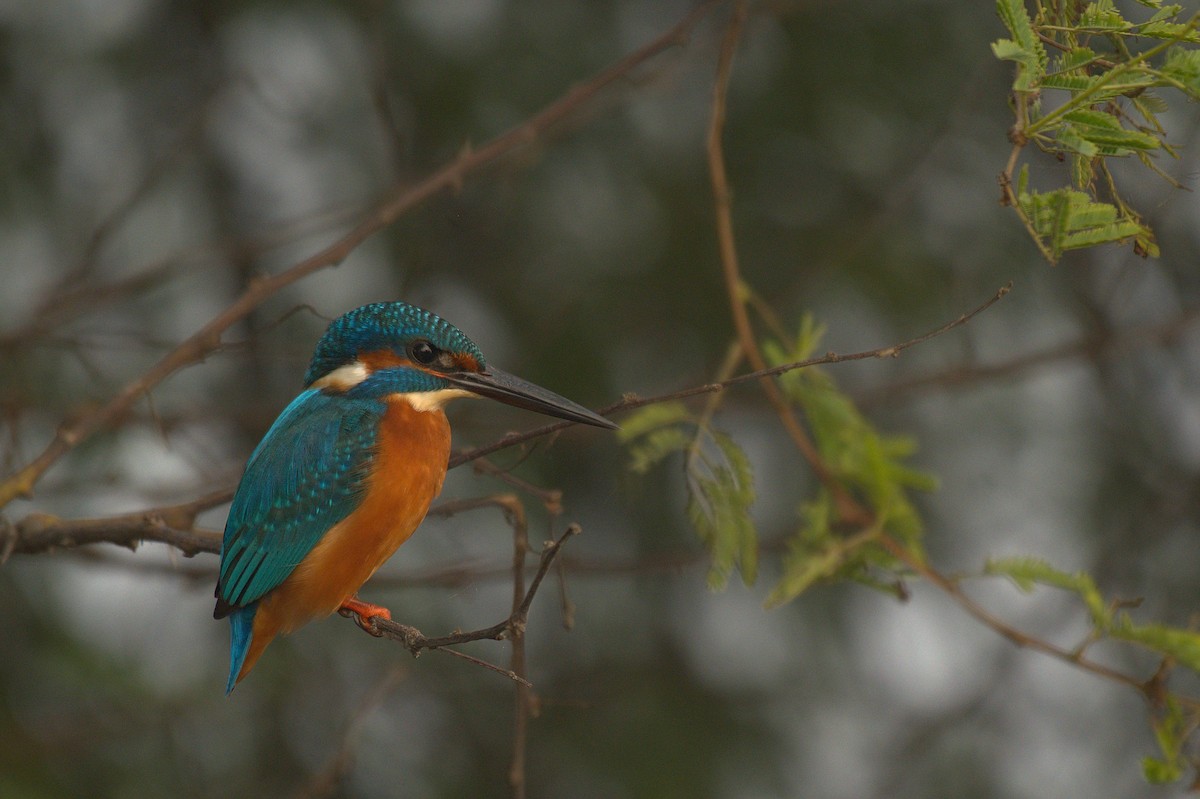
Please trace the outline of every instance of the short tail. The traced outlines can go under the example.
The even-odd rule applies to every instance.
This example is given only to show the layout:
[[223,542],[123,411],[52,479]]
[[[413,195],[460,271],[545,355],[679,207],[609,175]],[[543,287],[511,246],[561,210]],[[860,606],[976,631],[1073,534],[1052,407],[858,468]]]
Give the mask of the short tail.
[[[241,676],[243,667],[250,649],[253,636],[254,621],[257,608],[257,602],[248,606],[235,609],[228,616],[231,623],[231,661],[226,693],[231,693]],[[249,666],[254,665],[252,660]]]

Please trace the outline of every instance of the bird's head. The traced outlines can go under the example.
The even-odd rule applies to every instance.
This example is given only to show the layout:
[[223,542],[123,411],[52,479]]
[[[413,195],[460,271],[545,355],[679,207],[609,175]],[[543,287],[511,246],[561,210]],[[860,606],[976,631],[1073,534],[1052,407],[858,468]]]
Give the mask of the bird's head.
[[488,365],[478,347],[456,327],[428,311],[400,302],[383,302],[366,305],[346,313],[332,322],[317,346],[305,378],[305,386],[334,392],[381,398],[402,394],[421,411],[439,408],[451,398],[465,396],[488,397],[518,407],[573,421],[613,429],[616,424],[561,396]]

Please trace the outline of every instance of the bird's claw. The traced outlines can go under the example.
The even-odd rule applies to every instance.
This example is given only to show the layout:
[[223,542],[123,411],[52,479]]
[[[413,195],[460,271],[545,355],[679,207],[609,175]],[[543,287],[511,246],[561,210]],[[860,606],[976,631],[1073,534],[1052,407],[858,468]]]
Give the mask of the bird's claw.
[[376,637],[382,637],[384,633],[377,627],[376,622],[379,619],[390,621],[391,617],[390,611],[384,607],[364,602],[355,598],[350,598],[345,601],[338,611],[340,615],[350,618],[364,631]]

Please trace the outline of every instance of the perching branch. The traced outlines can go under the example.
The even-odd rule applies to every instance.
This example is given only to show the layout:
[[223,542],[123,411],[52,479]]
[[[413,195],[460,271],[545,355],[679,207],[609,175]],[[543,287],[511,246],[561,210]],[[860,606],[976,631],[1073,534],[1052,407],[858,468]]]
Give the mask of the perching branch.
[[[507,618],[489,627],[467,632],[457,632],[442,636],[429,637],[414,627],[396,622],[377,618],[362,620],[360,625],[371,634],[398,641],[415,656],[419,656],[422,650],[443,650],[461,657],[463,653],[448,649],[448,647],[481,640],[504,640],[523,632],[532,602],[545,576],[559,554],[566,540],[580,533],[582,529],[577,523],[571,523],[557,540],[547,541],[542,550],[538,568],[521,600]],[[485,664],[515,681],[527,683],[516,671]],[[344,611],[343,615],[352,615],[351,611]]]

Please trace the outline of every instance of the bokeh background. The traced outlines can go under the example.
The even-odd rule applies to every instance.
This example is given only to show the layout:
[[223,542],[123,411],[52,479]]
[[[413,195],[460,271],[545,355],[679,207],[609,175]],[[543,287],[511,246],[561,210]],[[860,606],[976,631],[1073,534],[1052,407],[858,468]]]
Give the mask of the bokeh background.
[[[964,328],[891,360],[830,369],[882,430],[916,436],[919,466],[940,476],[941,490],[920,499],[932,562],[946,572],[978,572],[987,556],[1027,554],[1093,573],[1106,595],[1144,598],[1137,617],[1186,625],[1199,608],[1200,412],[1197,198],[1129,165],[1131,197],[1160,235],[1162,259],[1144,262],[1124,247],[1076,253],[1050,268],[999,199],[996,177],[1008,155],[1010,66],[993,60],[988,43],[1006,34],[986,1],[755,3],[734,66],[725,143],[743,276],[792,327],[806,310],[829,327],[823,347],[844,352],[898,343],[960,315],[1012,280],[1012,295]],[[693,6],[684,2],[537,3],[512,0],[307,2],[112,0],[0,3],[0,449],[6,473],[38,453],[61,421],[104,401],[230,303],[258,274],[278,272],[333,241],[393,186],[416,182],[467,148],[496,136],[676,24]],[[564,631],[554,584],[537,598],[528,633],[530,676],[543,703],[528,738],[528,793],[538,797],[1175,797],[1184,788],[1145,785],[1138,759],[1155,751],[1143,704],[1134,693],[1007,643],[919,583],[906,604],[857,586],[821,586],[778,611],[761,609],[779,566],[768,552],[757,584],[709,592],[702,548],[686,524],[678,463],[635,477],[612,435],[577,429],[532,452],[500,452],[494,462],[539,485],[564,490],[566,521],[581,523],[565,585],[576,607],[574,630]],[[363,302],[403,297],[459,324],[497,364],[592,406],[711,381],[734,337],[718,263],[704,147],[716,58],[729,8],[721,5],[678,44],[585,104],[547,134],[410,212],[335,267],[285,289],[226,335],[224,350],[164,382],[126,418],[66,457],[4,515],[104,516],[191,499],[234,482],[249,451],[299,385],[310,350],[328,319]],[[432,652],[417,660],[335,618],[273,645],[250,679],[226,699],[227,627],[211,620],[213,556],[186,559],[158,544],[130,553],[112,546],[12,558],[0,568],[0,796],[504,796],[513,736],[513,686],[500,676]],[[429,633],[485,626],[507,615],[511,532],[494,510],[430,521],[363,594]],[[756,469],[755,520],[766,543],[790,534],[811,479],[755,387],[732,391],[716,421],[746,448]],[[1086,635],[1085,613],[1070,597],[977,580],[971,593],[1020,628],[1070,646]],[[482,444],[539,420],[495,404],[465,403],[451,409],[457,447]],[[1171,137],[1184,157],[1159,163],[1189,186],[1196,183],[1197,108],[1172,97]],[[450,474],[443,497],[462,498],[509,489],[464,467]],[[1149,676],[1154,664],[1105,648],[1104,661]],[[527,497],[535,541],[553,532],[536,499]],[[1037,180],[1066,180],[1061,164],[1034,159]],[[506,663],[507,645],[483,643],[469,651]],[[221,529],[225,507],[202,516],[203,529]],[[428,579],[449,569],[467,572],[447,585]]]

